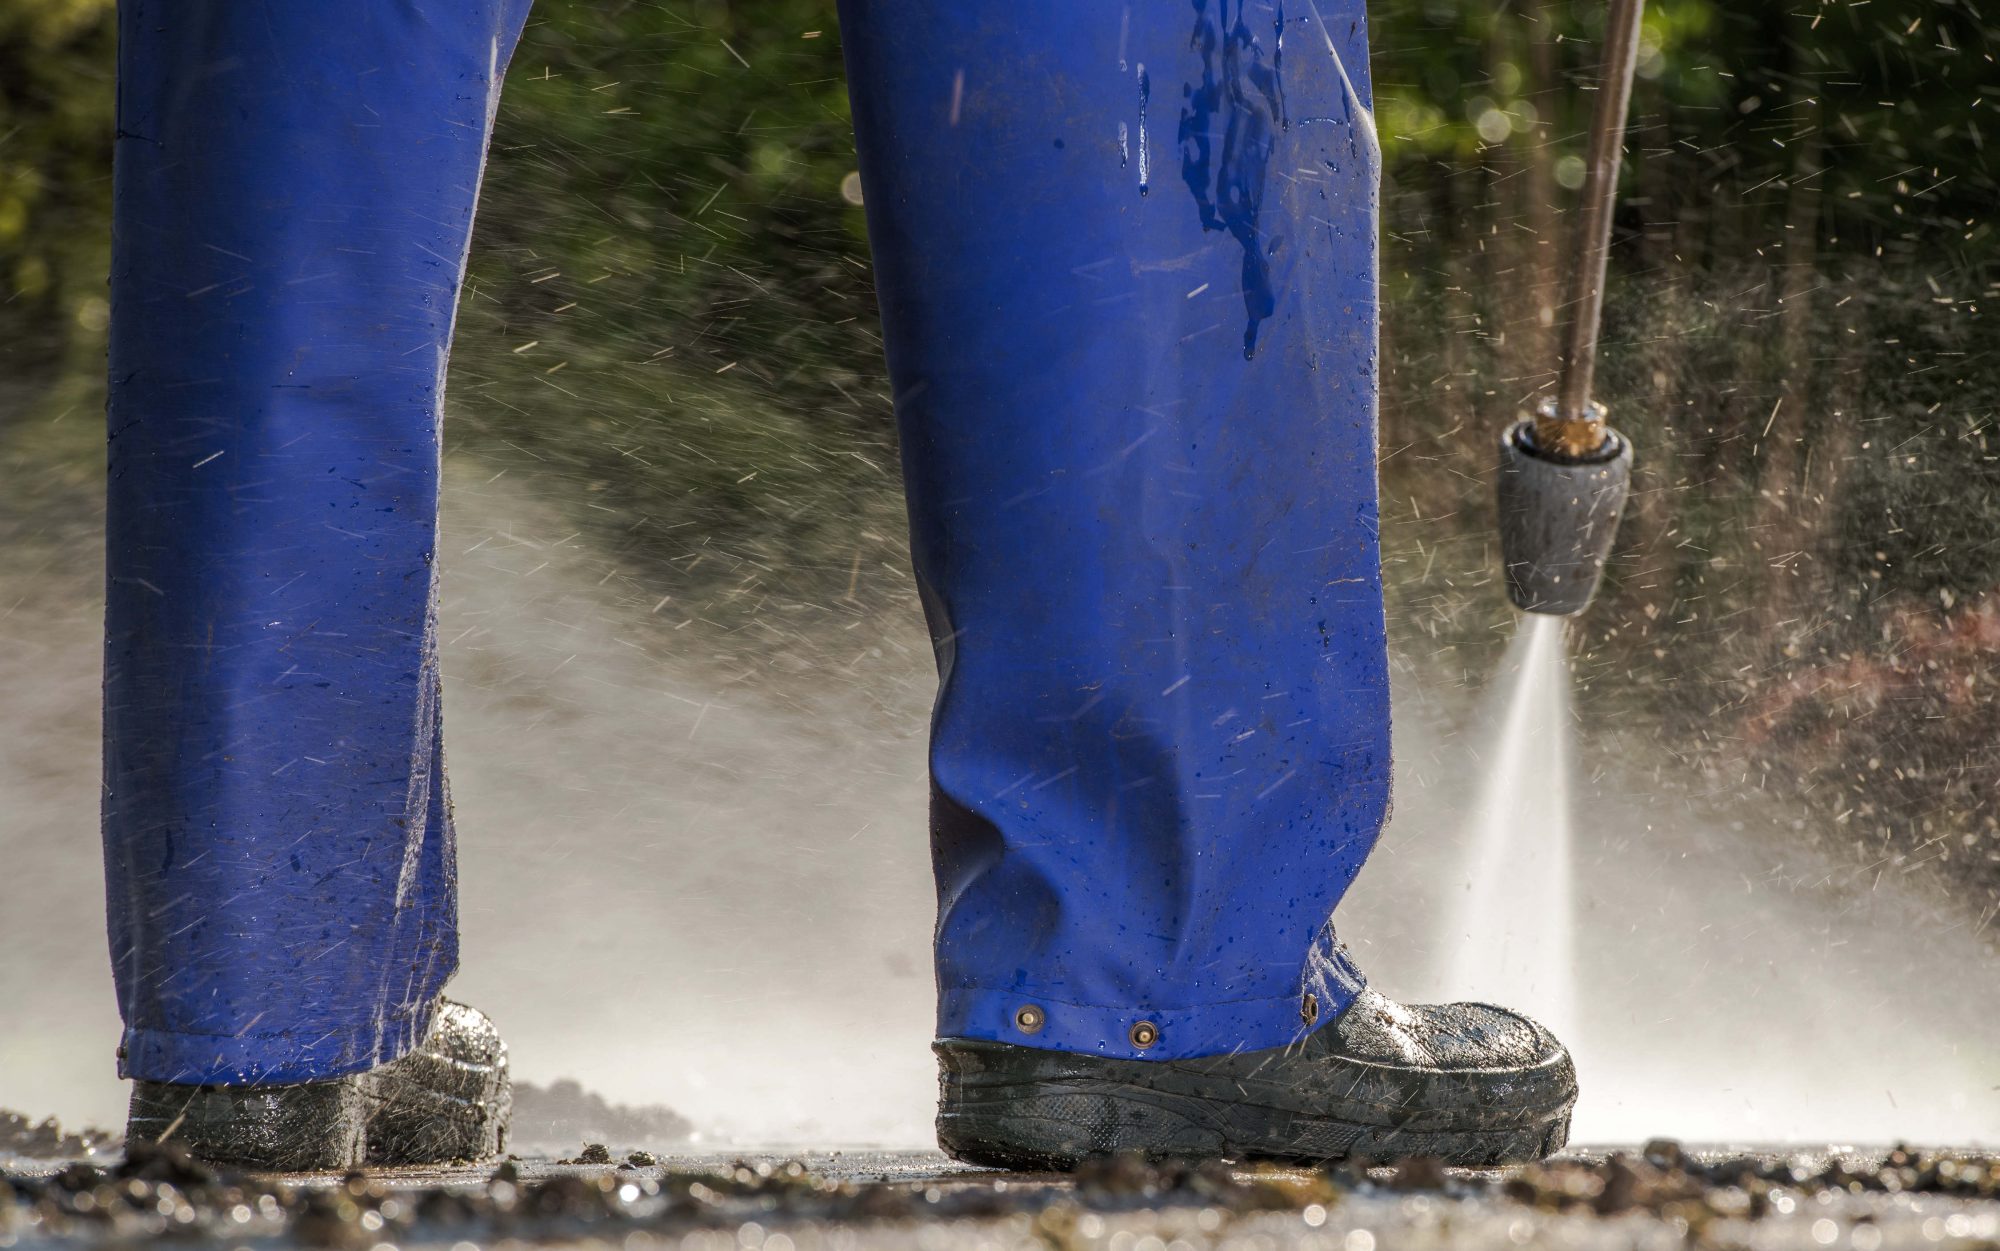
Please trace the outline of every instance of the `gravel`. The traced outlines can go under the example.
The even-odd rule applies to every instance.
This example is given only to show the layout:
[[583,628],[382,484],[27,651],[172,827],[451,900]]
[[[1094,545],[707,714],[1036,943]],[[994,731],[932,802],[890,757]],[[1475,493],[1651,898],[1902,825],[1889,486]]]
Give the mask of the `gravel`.
[[[436,1247],[460,1251],[499,1244],[778,1251],[861,1246],[947,1251],[1026,1246],[1052,1251],[1182,1251],[1311,1247],[1337,1251],[1530,1246],[1891,1250],[2000,1247],[2000,1156],[1902,1147],[1878,1153],[1694,1151],[1663,1139],[1636,1150],[1571,1155],[1528,1168],[1491,1171],[1450,1170],[1423,1158],[1313,1170],[1219,1163],[1158,1165],[1127,1157],[1096,1162],[1070,1176],[1006,1174],[964,1169],[933,1153],[866,1152],[729,1158],[632,1152],[623,1162],[567,1163],[528,1158],[487,1167],[281,1178],[221,1172],[194,1161],[176,1144],[137,1147],[121,1157],[33,1161],[17,1156],[0,1184],[0,1247],[129,1246],[165,1238],[184,1246],[353,1248]],[[610,1155],[584,1147],[577,1161]]]

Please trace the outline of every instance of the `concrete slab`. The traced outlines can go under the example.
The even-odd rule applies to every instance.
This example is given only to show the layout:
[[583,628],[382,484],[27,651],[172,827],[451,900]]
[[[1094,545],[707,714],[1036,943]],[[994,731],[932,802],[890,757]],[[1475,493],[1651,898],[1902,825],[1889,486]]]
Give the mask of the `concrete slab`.
[[1679,1154],[1657,1148],[1646,1154],[1577,1153],[1532,1169],[1449,1171],[1415,1160],[1384,1168],[1162,1167],[1113,1160],[1073,1176],[1008,1174],[964,1168],[933,1152],[837,1151],[727,1155],[666,1152],[638,1164],[519,1159],[504,1166],[287,1177],[219,1176],[167,1157],[136,1166],[117,1161],[9,1160],[0,1210],[0,1247],[129,1246],[169,1236],[180,1246],[385,1248],[554,1247],[770,1251],[868,1248],[969,1251],[1019,1247],[1068,1251],[1276,1251],[1282,1247],[1336,1251],[1466,1251],[1521,1247],[1628,1248],[1730,1247],[1756,1251],[1889,1251],[2000,1246],[2000,1158],[1944,1152],[1748,1152],[1720,1149]]

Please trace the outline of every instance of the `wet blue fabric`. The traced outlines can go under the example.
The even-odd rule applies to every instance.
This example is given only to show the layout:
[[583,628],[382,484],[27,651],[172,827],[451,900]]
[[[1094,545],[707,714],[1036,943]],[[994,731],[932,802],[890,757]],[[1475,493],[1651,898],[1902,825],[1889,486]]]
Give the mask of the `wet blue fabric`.
[[434,603],[440,405],[447,349],[499,79],[526,14],[526,0],[453,0],[449,3],[127,0],[121,4],[110,374],[104,833],[112,957],[126,1030],[120,1064],[126,1075],[187,1083],[297,1082],[358,1070],[401,1055],[427,1028],[431,1002],[456,964],[453,840],[440,746]]
[[[1374,481],[1375,155],[1359,6],[1128,5],[850,0],[842,12],[867,205],[908,481],[915,567],[941,665],[931,758],[941,1034],[1156,1059],[1276,1045],[1335,1015],[1360,987],[1328,920],[1378,833],[1388,797],[1388,717]],[[452,835],[441,753],[434,610],[439,410],[451,324],[497,83],[524,15],[524,0],[246,4],[233,0],[127,0],[123,6],[112,323],[104,821],[109,910],[129,1075],[178,1082],[301,1082],[368,1067],[406,1051],[456,962]]]
[[841,16],[865,198],[902,443],[916,570],[941,673],[931,744],[940,1034],[1127,1057],[1172,1058],[1282,1045],[1344,1009],[1362,982],[1335,942],[1328,918],[1377,838],[1389,798],[1389,722],[1375,479],[1377,151],[1360,0],[1111,4],[843,0]]

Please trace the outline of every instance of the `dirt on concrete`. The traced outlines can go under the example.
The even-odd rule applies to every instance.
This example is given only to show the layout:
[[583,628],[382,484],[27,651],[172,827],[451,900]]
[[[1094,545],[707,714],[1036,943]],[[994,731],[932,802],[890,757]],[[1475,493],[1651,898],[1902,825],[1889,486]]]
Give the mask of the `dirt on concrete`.
[[0,1156],[17,1156],[35,1158],[93,1157],[115,1150],[120,1145],[120,1136],[111,1132],[90,1128],[66,1132],[56,1118],[51,1117],[36,1121],[16,1111],[0,1108]]
[[1903,1148],[1873,1155],[1692,1152],[1663,1139],[1634,1152],[1568,1157],[1516,1170],[1459,1171],[1422,1159],[1310,1169],[1220,1163],[1158,1164],[1124,1156],[1090,1163],[1072,1175],[1022,1175],[963,1169],[936,1155],[868,1152],[797,1159],[629,1155],[624,1164],[511,1160],[495,1167],[282,1177],[229,1173],[194,1161],[178,1143],[138,1145],[102,1166],[82,1160],[11,1172],[0,1183],[0,1246],[126,1246],[167,1238],[184,1245],[346,1248],[483,1246],[498,1243],[647,1246],[668,1241],[709,1251],[731,1246],[788,1251],[823,1245],[915,1246],[923,1251],[1014,1245],[1082,1251],[1191,1251],[1202,1246],[1320,1246],[1332,1251],[1375,1251],[1381,1238],[1420,1247],[1563,1245],[1788,1248],[2000,1247],[2000,1156]]

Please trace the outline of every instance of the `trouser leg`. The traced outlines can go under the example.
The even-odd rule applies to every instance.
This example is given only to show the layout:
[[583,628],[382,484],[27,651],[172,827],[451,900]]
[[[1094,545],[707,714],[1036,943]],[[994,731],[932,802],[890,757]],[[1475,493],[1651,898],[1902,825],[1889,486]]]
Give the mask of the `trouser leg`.
[[120,1065],[127,1076],[186,1083],[284,1083],[322,1079],[396,1059],[424,1034],[433,1000],[456,965],[452,832],[442,769],[434,609],[440,403],[455,306],[499,81],[526,13],[527,0],[346,0],[340,4],[127,0],[121,4],[110,363],[103,823],[111,946],[125,1033]]
[[1333,940],[1328,918],[1379,833],[1389,788],[1388,707],[1375,488],[1375,149],[1360,0],[1272,6],[1208,0],[1172,5],[845,0],[842,23],[887,349],[900,422],[917,574],[941,670],[931,749],[940,1035],[1157,1059],[1279,1045],[1346,1006],[1360,982]]

